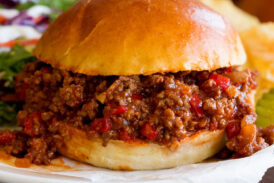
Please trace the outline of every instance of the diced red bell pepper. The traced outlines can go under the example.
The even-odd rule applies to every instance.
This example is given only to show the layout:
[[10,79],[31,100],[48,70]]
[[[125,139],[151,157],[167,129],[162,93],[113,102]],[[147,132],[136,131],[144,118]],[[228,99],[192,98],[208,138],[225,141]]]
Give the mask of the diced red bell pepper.
[[142,98],[142,95],[138,94],[132,94],[132,98],[139,100],[142,100],[143,96]]
[[110,113],[113,115],[117,115],[125,113],[128,109],[126,106],[120,106],[116,108]]
[[4,133],[0,135],[0,144],[1,144],[5,145],[10,143],[16,138],[14,134],[12,132],[8,131],[4,132]]
[[194,94],[191,96],[190,103],[192,108],[195,112],[198,117],[200,117],[204,115],[203,109],[202,106],[202,101],[199,95],[198,94]]
[[90,129],[94,131],[102,133],[111,130],[112,126],[112,123],[110,119],[108,118],[98,118],[94,120],[91,124]]
[[228,69],[227,67],[224,71],[224,73],[231,73],[232,72],[232,68],[230,66]]
[[232,122],[228,124],[226,128],[226,134],[228,139],[230,139],[239,134],[240,132],[240,127],[239,123],[233,122]]
[[154,128],[148,123],[147,123],[142,127],[141,132],[141,134],[147,138],[152,141],[156,139],[158,135],[158,134]]
[[34,130],[33,127],[35,122],[41,123],[42,122],[41,113],[39,112],[34,112],[23,120],[24,130],[25,133],[30,136],[33,137],[36,135]]
[[214,80],[218,86],[219,86],[223,89],[225,90],[225,89],[229,87],[230,83],[230,78],[227,77],[219,74],[213,74],[208,78]]
[[129,142],[134,140],[134,136],[128,133],[126,130],[122,129],[119,133],[119,137],[121,141],[122,140],[128,142]]

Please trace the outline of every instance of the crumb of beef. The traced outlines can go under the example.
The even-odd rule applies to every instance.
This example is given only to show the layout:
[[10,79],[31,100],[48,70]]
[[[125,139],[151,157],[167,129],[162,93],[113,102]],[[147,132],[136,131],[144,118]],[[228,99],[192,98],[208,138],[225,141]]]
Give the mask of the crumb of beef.
[[272,125],[268,126],[268,127],[264,129],[260,129],[261,135],[269,145],[270,145],[274,144],[274,125]]
[[[130,141],[138,139],[170,147],[175,143],[202,130],[210,130],[225,129],[229,138],[227,145],[228,149],[243,156],[248,155],[267,145],[260,137],[255,137],[258,131],[246,130],[247,124],[255,124],[256,115],[252,107],[247,100],[252,89],[256,88],[255,73],[248,70],[240,71],[236,68],[220,69],[212,72],[202,71],[183,72],[162,74],[126,76],[90,76],[70,72],[53,68],[41,62],[27,64],[26,69],[16,76],[15,90],[24,102],[23,110],[17,114],[18,125],[22,127],[24,136],[28,137],[24,146],[25,155],[33,162],[37,164],[48,164],[55,155],[58,145],[62,144],[62,139],[67,138],[68,134],[62,130],[62,124],[69,124],[85,131],[88,135],[102,138],[104,145],[111,139]],[[243,120],[247,123],[242,126]]]

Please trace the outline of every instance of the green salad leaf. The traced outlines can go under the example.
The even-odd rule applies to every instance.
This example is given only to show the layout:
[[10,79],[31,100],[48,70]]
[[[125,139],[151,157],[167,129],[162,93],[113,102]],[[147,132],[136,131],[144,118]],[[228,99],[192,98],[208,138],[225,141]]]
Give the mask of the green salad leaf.
[[0,125],[11,126],[16,124],[17,107],[17,105],[15,104],[8,104],[0,101]]
[[40,0],[36,3],[40,3],[39,4],[47,6],[51,8],[61,10],[65,10],[71,7],[76,1],[77,0]]
[[21,3],[16,6],[16,9],[21,11],[22,10],[26,10],[30,8],[36,4],[33,2],[26,2],[24,3],[21,4]]
[[37,0],[39,1],[34,1],[28,2],[21,4],[19,4],[16,8],[19,10],[23,10],[28,9],[32,6],[37,5],[44,5],[49,7],[53,9],[60,10],[64,11],[65,10],[71,7],[77,0]]
[[257,122],[256,122],[258,126],[260,126],[264,128],[272,124],[274,124],[274,88],[269,91],[269,92],[264,94],[263,96],[258,102],[256,107],[256,111],[258,116]]
[[24,47],[17,45],[13,47],[10,52],[5,52],[0,54],[0,80],[2,80],[6,83],[4,83],[4,87],[8,88],[12,88],[14,83],[14,76],[22,70],[24,69],[26,63],[33,61],[34,61],[34,57],[32,56],[31,52],[27,51]]
[[[32,55],[30,51],[26,50],[24,47],[17,45],[12,48],[10,52],[4,52],[0,54],[0,80],[4,81],[4,87],[12,89],[14,84],[14,76],[24,69],[26,63],[30,62],[35,61],[35,59]],[[16,124],[16,115],[18,110],[20,106],[20,104],[16,103],[7,103],[0,101],[0,125],[1,127],[6,126],[12,126]]]
[[35,5],[42,5],[47,6],[53,10],[49,16],[50,16],[51,21],[55,20],[61,13],[72,6],[77,0],[40,0],[36,1],[30,1],[17,5],[17,7],[16,8],[21,11],[22,10],[26,10],[30,8]]

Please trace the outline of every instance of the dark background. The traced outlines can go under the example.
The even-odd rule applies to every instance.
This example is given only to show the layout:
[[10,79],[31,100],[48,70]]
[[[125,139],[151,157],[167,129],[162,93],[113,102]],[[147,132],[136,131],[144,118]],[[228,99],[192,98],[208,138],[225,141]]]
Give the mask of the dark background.
[[270,169],[266,172],[266,173],[263,178],[260,182],[261,183],[274,183],[274,167]]

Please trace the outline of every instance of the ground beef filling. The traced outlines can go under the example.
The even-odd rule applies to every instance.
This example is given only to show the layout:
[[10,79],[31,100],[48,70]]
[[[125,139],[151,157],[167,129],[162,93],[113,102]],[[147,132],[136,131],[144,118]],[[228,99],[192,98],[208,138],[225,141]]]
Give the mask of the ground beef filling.
[[22,132],[13,133],[6,131],[0,133],[0,145],[10,153],[14,155],[27,157],[37,164],[48,164],[55,155],[64,138],[68,138],[67,132],[63,130],[62,125],[68,124],[87,132],[90,137],[101,137],[105,146],[110,139],[117,139],[129,142],[138,139],[170,147],[177,142],[202,130],[208,130],[225,129],[229,140],[226,148],[238,156],[244,156],[249,155],[268,145],[261,136],[255,125],[256,115],[252,107],[247,101],[249,93],[256,87],[256,73],[248,71],[239,71],[235,68],[222,69],[211,72],[184,72],[161,74],[155,74],[147,76],[90,76],[54,69],[48,65],[39,62],[28,64],[25,69],[16,78],[15,88],[17,96],[25,102],[23,109],[17,114],[18,125],[22,127]]

